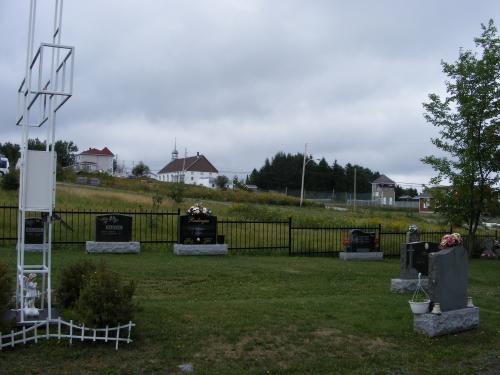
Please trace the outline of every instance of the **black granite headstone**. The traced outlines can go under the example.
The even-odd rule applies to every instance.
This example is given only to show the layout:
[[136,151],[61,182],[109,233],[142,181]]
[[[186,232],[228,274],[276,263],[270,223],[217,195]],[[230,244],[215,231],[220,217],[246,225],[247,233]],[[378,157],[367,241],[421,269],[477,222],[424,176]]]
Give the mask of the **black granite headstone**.
[[179,217],[179,228],[178,243],[183,244],[216,244],[217,236],[217,216],[199,216],[185,215]]
[[127,215],[117,214],[105,214],[101,215],[96,215],[95,222],[95,242],[130,242],[132,235],[132,217]]
[[376,251],[376,240],[375,233],[371,232],[364,232],[358,229],[350,230],[349,236],[347,248],[346,247],[346,252],[367,252]]
[[25,221],[25,244],[43,244],[44,234],[44,224],[42,219],[38,218],[27,218]]
[[439,244],[431,242],[412,242],[410,243],[402,244],[400,250],[400,274],[402,279],[416,279],[420,273],[424,276],[428,276],[428,255],[439,250]]
[[429,254],[429,295],[433,303],[439,303],[442,312],[464,308],[467,304],[468,264],[468,254],[464,247],[460,245]]

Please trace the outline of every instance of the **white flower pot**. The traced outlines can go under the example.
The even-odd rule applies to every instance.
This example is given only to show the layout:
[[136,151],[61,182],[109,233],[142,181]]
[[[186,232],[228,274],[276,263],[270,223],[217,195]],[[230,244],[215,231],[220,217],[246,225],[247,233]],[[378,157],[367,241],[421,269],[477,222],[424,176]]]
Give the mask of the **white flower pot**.
[[429,300],[422,302],[418,302],[408,301],[410,305],[411,311],[412,309],[413,314],[423,314],[428,312],[430,303],[430,300]]

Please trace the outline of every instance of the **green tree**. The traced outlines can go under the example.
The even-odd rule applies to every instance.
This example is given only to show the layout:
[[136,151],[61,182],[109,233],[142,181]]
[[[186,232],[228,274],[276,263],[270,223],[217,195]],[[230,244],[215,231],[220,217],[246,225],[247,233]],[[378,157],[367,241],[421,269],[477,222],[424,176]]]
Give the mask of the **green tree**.
[[4,155],[9,161],[11,171],[12,170],[14,170],[18,159],[19,159],[20,155],[20,147],[18,144],[14,144],[10,142],[7,142],[3,144],[0,143],[0,154]]
[[136,165],[135,165],[133,169],[132,170],[132,174],[137,177],[143,177],[147,176],[150,172],[150,168],[145,164],[141,161]]
[[225,188],[229,181],[228,177],[224,175],[220,175],[215,178],[215,184],[219,189],[223,189]]
[[62,167],[66,167],[74,165],[76,157],[75,153],[78,151],[78,147],[71,141],[66,141],[58,140],[55,144],[54,148],[57,154],[57,158],[58,164]]
[[473,250],[474,239],[481,216],[498,193],[500,162],[500,151],[498,147],[500,143],[500,42],[494,22],[490,20],[487,26],[481,24],[483,32],[480,37],[474,39],[476,45],[480,50],[480,56],[469,50],[460,50],[458,59],[453,63],[442,62],[443,72],[447,75],[446,88],[448,96],[442,100],[437,94],[429,94],[429,103],[424,103],[425,117],[428,122],[439,128],[440,136],[430,141],[447,155],[440,157],[431,155],[423,158],[423,162],[430,165],[437,173],[430,183],[439,184],[444,181],[449,181],[452,185],[447,191],[440,190],[436,197],[436,210],[442,213],[452,221],[466,222],[470,239],[469,244],[469,253]]

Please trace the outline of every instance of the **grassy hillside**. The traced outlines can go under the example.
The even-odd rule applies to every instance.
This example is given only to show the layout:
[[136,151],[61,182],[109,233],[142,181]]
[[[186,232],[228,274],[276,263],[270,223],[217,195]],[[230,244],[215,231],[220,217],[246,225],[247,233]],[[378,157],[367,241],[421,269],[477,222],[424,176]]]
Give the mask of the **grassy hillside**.
[[[176,184],[145,180],[131,180],[103,176],[100,187],[86,186],[63,182],[58,183],[56,209],[84,208],[89,209],[132,210],[141,209],[184,210],[194,203],[202,202],[221,218],[252,220],[287,220],[290,216],[295,224],[311,226],[374,226],[380,224],[387,230],[405,231],[409,224],[417,224],[421,231],[448,229],[447,223],[437,215],[421,215],[415,210],[403,209],[399,210],[369,207],[357,207],[354,212],[351,207],[346,211],[338,211],[334,209],[327,209],[316,203],[307,201],[305,207],[298,207],[298,199],[275,193],[254,193],[243,191],[223,191],[201,187],[184,186],[183,202],[178,203],[171,199],[174,189],[179,188]],[[17,205],[17,192],[2,191],[2,198],[0,203]],[[154,206],[152,197],[161,197],[161,204]]]

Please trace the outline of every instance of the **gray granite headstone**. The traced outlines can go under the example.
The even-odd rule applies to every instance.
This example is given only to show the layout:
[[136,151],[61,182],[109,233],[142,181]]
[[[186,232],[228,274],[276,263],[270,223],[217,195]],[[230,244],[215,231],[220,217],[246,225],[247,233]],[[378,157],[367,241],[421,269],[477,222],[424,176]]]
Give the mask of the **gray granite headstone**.
[[420,236],[418,230],[414,230],[416,231],[407,231],[406,236],[406,241],[407,243],[411,242],[415,242],[420,241]]
[[428,276],[428,257],[430,253],[438,251],[439,243],[427,242],[409,242],[411,243],[402,244],[400,248],[400,275],[401,279],[417,279],[419,272],[424,276]]
[[465,308],[467,304],[468,266],[468,254],[463,246],[457,246],[429,254],[429,295],[432,302],[440,304],[441,312]]

